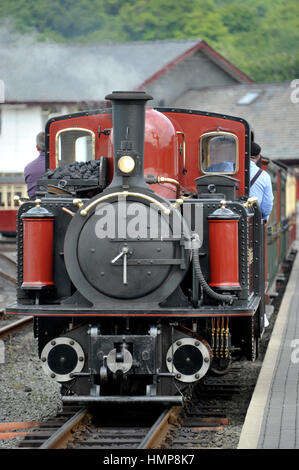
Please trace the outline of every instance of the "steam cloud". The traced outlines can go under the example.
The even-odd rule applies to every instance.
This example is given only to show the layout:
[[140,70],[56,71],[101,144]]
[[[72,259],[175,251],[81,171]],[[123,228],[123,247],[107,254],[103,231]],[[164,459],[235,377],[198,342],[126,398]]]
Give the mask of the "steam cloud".
[[[63,104],[83,102],[84,109],[93,109],[100,106],[94,102],[102,102],[106,94],[110,93],[114,90],[134,90],[145,80],[140,69],[140,54],[134,54],[130,44],[62,44],[47,40],[41,42],[37,32],[22,34],[18,33],[12,21],[3,19],[0,23],[0,84],[5,92],[5,100],[0,106],[3,110],[2,119],[2,128],[0,138],[0,172],[23,171],[25,165],[37,156],[35,145],[35,137],[43,125],[41,117],[37,112],[32,119],[20,111],[10,115],[4,110],[8,105],[10,110],[15,109],[18,104],[28,103],[40,105],[44,104]],[[146,60],[142,63],[151,70],[150,60]]]
[[92,101],[103,100],[105,95],[113,90],[129,90],[136,89],[143,80],[140,72],[133,66],[124,60],[124,51],[127,55],[130,49],[129,45],[117,47],[111,44],[61,44],[48,41],[38,42],[38,34],[34,33],[22,35],[15,31],[11,22],[5,21],[0,24],[0,79],[4,80],[6,93],[6,101],[31,102],[45,102]]

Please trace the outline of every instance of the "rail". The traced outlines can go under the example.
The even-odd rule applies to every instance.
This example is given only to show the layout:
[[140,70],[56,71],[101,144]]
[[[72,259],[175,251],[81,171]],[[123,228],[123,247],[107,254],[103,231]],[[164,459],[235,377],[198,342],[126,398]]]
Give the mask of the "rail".
[[38,448],[43,449],[59,449],[64,448],[72,436],[77,427],[79,426],[87,415],[88,412],[87,409],[80,410],[65,423]]
[[24,327],[25,324],[29,323],[33,320],[33,316],[29,316],[12,322],[0,328],[0,338],[2,338],[10,335],[14,333],[20,328]]
[[159,448],[162,444],[170,430],[170,426],[177,422],[182,409],[181,407],[173,407],[166,410],[161,414],[142,441],[138,447],[138,449],[155,449]]

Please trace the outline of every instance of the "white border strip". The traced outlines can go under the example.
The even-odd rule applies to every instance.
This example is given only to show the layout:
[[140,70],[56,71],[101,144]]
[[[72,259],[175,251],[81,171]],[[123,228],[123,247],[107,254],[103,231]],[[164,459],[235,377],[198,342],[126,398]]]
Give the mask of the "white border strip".
[[5,101],[5,86],[4,81],[0,79],[0,103],[4,103]]
[[[275,324],[262,366],[254,392],[248,409],[238,445],[238,449],[256,449],[258,445],[264,414],[266,404],[272,382],[273,375],[280,346],[282,335],[289,316],[289,309],[292,298],[296,290],[296,283],[299,267],[299,252],[296,257],[288,283],[276,320]],[[298,248],[298,242],[296,242],[296,248]]]

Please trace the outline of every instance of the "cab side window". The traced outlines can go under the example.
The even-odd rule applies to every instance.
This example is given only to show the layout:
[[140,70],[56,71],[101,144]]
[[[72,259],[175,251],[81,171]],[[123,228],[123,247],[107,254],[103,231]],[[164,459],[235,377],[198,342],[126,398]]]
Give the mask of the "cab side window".
[[95,137],[93,132],[89,130],[72,128],[73,129],[66,129],[58,133],[56,137],[56,167],[63,167],[66,165],[76,162],[86,162],[95,159]]
[[221,132],[210,132],[201,136],[200,141],[200,171],[207,174],[216,173],[235,174],[238,170],[238,142],[237,138],[234,134]]

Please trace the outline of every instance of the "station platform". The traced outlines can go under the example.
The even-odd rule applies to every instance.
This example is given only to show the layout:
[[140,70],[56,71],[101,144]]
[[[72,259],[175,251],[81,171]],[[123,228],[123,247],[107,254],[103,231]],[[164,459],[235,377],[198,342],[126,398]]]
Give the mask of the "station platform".
[[[291,273],[278,314],[258,379],[247,413],[237,449],[299,449],[299,250],[297,252]],[[299,244],[296,240],[294,248],[298,250]]]

